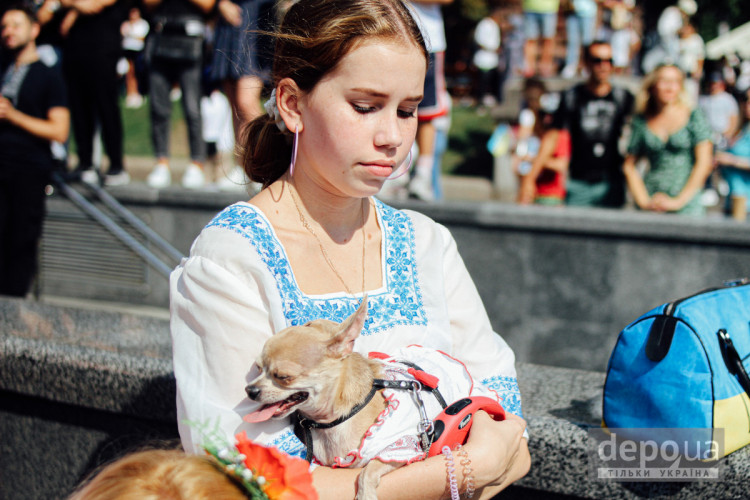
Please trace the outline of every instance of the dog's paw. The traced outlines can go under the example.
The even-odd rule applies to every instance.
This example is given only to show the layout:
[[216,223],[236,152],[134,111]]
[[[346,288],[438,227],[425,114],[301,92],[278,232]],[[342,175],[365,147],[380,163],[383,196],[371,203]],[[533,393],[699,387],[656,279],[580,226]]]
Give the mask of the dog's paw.
[[376,491],[382,476],[402,465],[394,463],[386,463],[376,460],[372,460],[364,467],[358,478],[358,490],[356,496],[357,500],[377,500],[377,495]]

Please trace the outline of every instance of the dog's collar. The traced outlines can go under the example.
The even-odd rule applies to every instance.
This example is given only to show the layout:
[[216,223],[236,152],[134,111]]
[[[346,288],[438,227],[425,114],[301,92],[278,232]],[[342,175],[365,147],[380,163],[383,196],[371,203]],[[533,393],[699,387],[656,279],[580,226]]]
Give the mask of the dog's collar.
[[329,429],[341,424],[354,416],[366,406],[380,389],[411,390],[417,392],[424,389],[430,391],[436,398],[444,409],[446,406],[445,401],[436,387],[432,388],[424,386],[417,381],[374,379],[372,388],[363,401],[354,406],[348,414],[328,423],[322,423],[311,420],[301,416],[295,412],[296,419],[296,423],[301,429],[302,438],[306,449],[306,458],[310,463],[313,458],[313,443],[311,429]]
[[317,422],[303,417],[300,418],[299,422],[303,427],[311,429],[328,429],[337,426],[356,415],[360,411],[367,406],[379,390],[386,388],[397,389],[401,389],[405,390],[411,388],[411,382],[405,381],[391,381],[380,379],[374,379],[372,388],[363,401],[354,406],[348,414],[338,418],[332,422],[326,423]]

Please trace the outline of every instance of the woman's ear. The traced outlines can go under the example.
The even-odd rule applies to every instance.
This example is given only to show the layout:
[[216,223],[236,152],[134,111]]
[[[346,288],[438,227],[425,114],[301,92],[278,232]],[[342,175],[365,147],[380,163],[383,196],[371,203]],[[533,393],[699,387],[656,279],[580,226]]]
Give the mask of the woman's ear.
[[294,80],[290,78],[284,78],[278,83],[276,98],[280,116],[289,131],[295,131],[296,128],[300,133],[303,129],[301,117],[301,112],[299,104],[302,92]]

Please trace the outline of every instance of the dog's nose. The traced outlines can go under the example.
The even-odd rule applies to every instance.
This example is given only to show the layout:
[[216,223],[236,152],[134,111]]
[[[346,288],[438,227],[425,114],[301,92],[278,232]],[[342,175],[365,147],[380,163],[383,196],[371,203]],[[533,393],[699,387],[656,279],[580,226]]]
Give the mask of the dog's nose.
[[258,387],[251,385],[247,385],[249,386],[246,386],[245,390],[247,394],[250,399],[255,400],[259,397],[261,391]]

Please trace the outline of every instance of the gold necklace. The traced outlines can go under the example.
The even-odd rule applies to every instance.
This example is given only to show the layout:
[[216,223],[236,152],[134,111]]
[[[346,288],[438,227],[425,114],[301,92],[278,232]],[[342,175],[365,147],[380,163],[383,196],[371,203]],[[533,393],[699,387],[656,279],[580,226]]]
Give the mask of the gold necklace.
[[[290,194],[303,226],[317,241],[322,254],[329,267],[334,273],[342,284],[349,295],[354,295],[343,278],[334,265],[327,252],[321,240],[307,220],[302,211],[299,205],[291,185],[288,184]],[[362,287],[361,289],[363,293],[365,289],[365,253],[366,245],[364,211],[365,198],[363,199],[361,210],[362,234]]]

